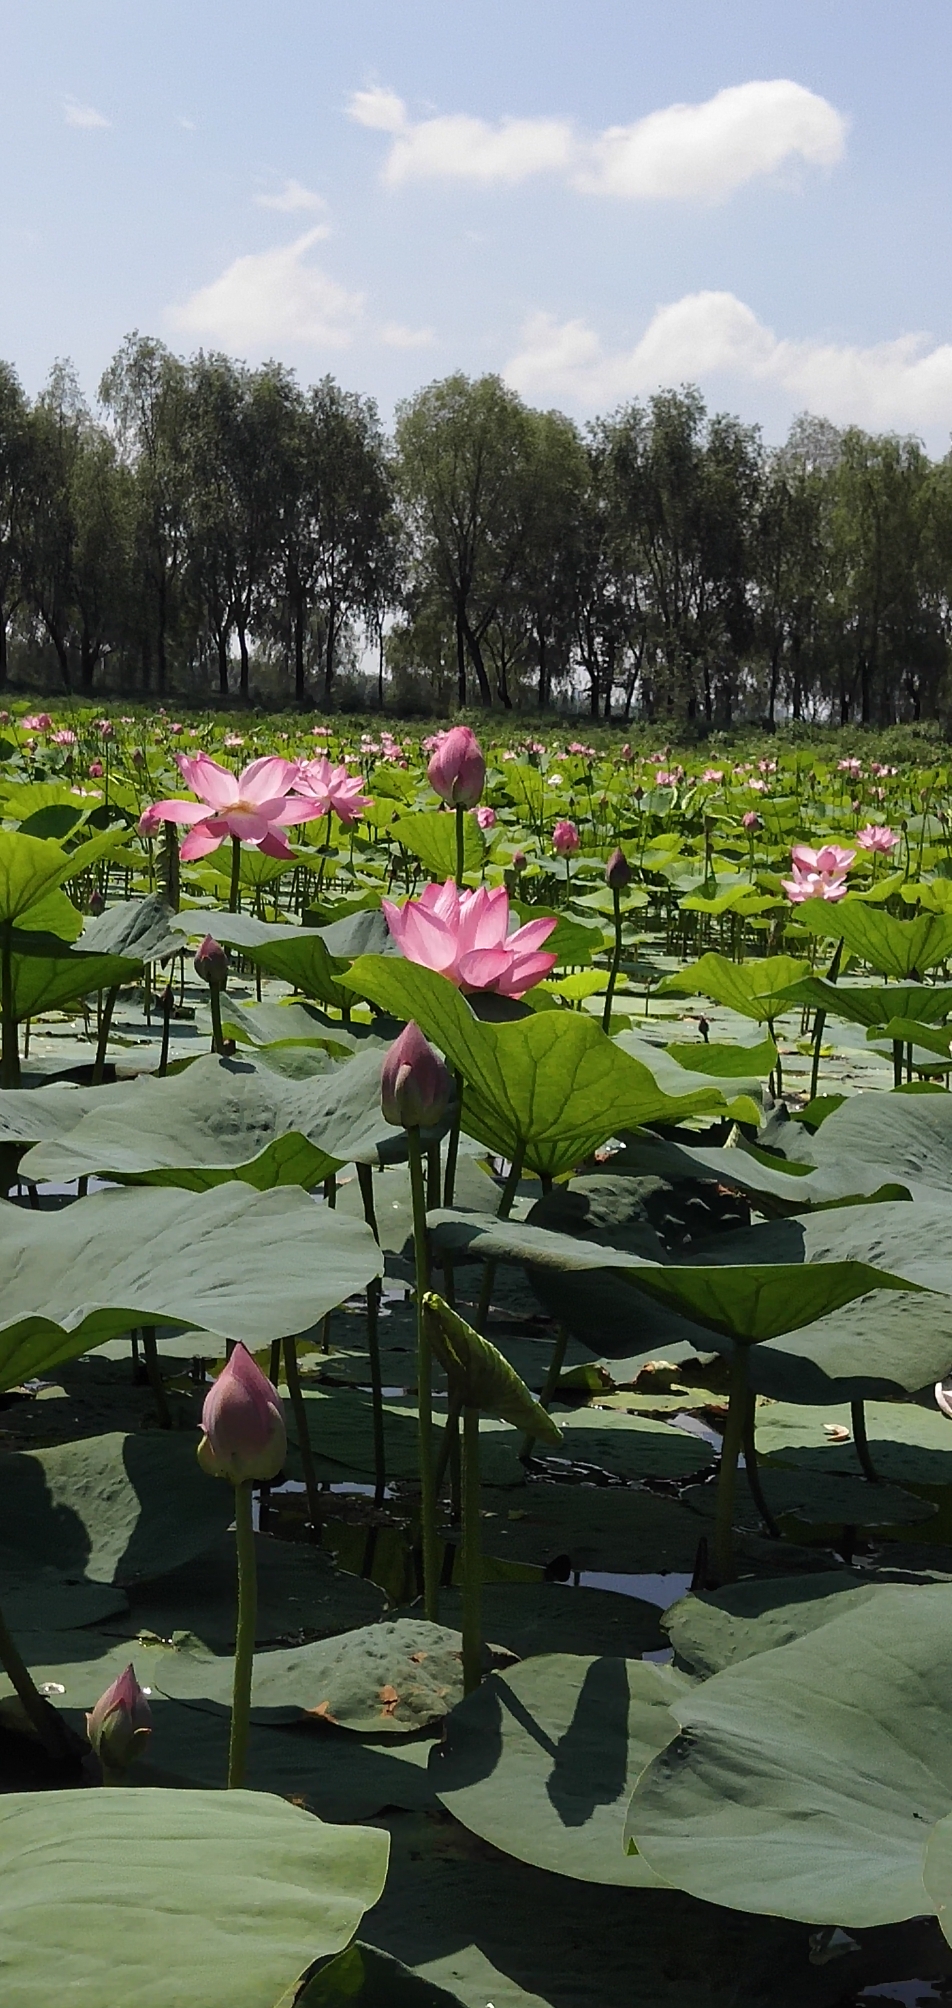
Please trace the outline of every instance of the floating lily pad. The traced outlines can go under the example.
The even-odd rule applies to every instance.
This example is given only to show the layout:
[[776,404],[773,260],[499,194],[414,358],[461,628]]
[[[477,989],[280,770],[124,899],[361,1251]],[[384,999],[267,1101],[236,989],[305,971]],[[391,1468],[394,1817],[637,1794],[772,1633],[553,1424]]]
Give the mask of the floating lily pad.
[[98,1584],[125,1584],[162,1575],[215,1543],[230,1523],[235,1509],[230,1486],[211,1482],[198,1468],[194,1435],[157,1430],[128,1435],[113,1433],[37,1450],[0,1454],[0,1522],[8,1532],[8,1552],[20,1568],[52,1566]]
[[429,1762],[440,1798],[458,1820],[503,1851],[548,1870],[587,1881],[656,1888],[659,1879],[638,1856],[624,1852],[625,1815],[631,1788],[642,1768],[679,1730],[669,1706],[691,1684],[671,1668],[617,1658],[556,1654],[536,1659],[492,1677],[453,1710]]
[[[482,1628],[485,1639],[517,1653],[522,1660],[543,1654],[583,1652],[632,1659],[665,1647],[657,1606],[633,1596],[559,1583],[488,1583],[482,1589]],[[462,1592],[456,1588],[440,1588],[440,1614],[443,1621],[459,1628],[462,1617]]]
[[[952,1423],[936,1409],[914,1403],[868,1402],[864,1408],[866,1432],[873,1464],[880,1476],[892,1482],[943,1485],[952,1484]],[[854,1473],[858,1469],[850,1406],[810,1407],[776,1403],[757,1410],[756,1445],[764,1463],[796,1466],[803,1471]]]
[[[872,1484],[858,1474],[832,1472],[828,1474],[769,1465],[761,1470],[761,1481],[767,1504],[783,1527],[788,1523],[795,1537],[815,1538],[817,1530],[875,1529],[883,1539],[888,1530],[906,1528],[934,1518],[936,1505],[895,1485]],[[756,1531],[760,1523],[759,1511],[742,1474],[739,1483],[734,1525]],[[683,1496],[686,1504],[707,1520],[713,1522],[715,1494],[711,1488],[689,1487]]]
[[848,1570],[788,1577],[780,1581],[747,1581],[707,1594],[689,1594],[662,1614],[661,1625],[679,1659],[697,1676],[708,1677],[755,1655],[790,1643],[882,1593],[884,1579],[870,1580]]
[[[329,1558],[317,1549],[259,1534],[255,1538],[258,1586],[256,1640],[260,1647],[300,1634],[331,1636],[372,1622],[382,1614],[386,1600],[377,1586],[334,1568]],[[149,1630],[167,1638],[175,1631],[188,1631],[214,1651],[234,1651],[236,1596],[234,1536],[228,1535],[166,1575],[131,1589],[129,1624],[131,1630]]]
[[48,1563],[38,1565],[24,1560],[23,1554],[0,1552],[0,1606],[9,1629],[16,1635],[24,1631],[69,1631],[78,1627],[99,1625],[124,1613],[128,1607],[126,1595],[120,1588],[70,1575]]

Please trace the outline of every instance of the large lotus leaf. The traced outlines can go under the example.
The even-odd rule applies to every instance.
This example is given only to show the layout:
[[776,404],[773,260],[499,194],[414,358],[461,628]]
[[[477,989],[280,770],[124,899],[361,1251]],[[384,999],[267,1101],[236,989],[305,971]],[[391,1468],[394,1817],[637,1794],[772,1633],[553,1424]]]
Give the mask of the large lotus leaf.
[[380,1271],[380,1253],[369,1229],[319,1208],[298,1188],[259,1194],[234,1179],[201,1196],[172,1190],[102,1192],[52,1214],[8,1207],[0,1249],[0,1388],[10,1388],[138,1325],[177,1324],[205,1328],[254,1348],[305,1330]]
[[[551,1653],[581,1653],[635,1659],[649,1653],[662,1651],[665,1644],[657,1606],[634,1596],[558,1582],[529,1583],[489,1581],[482,1587],[482,1628],[484,1637],[494,1645],[507,1648],[523,1659]],[[463,1592],[460,1588],[440,1586],[440,1613],[443,1621],[458,1629],[461,1625]]]
[[[923,1188],[917,1200],[885,1204],[864,1203],[810,1212],[797,1217],[765,1222],[730,1234],[710,1237],[691,1248],[691,1261],[703,1266],[789,1263],[813,1266],[843,1263],[873,1264],[894,1279],[887,1287],[897,1287],[896,1278],[911,1286],[952,1294],[952,1250],[940,1224],[948,1218],[948,1203],[943,1194]],[[915,1098],[917,1108],[925,1098]]]
[[888,1589],[792,1643],[729,1668],[673,1704],[684,1733],[644,1771],[631,1801],[627,1831],[658,1875],[709,1902],[855,1929],[917,1916],[931,1906],[923,1882],[926,1849],[935,1825],[952,1812],[952,1665],[946,1646],[952,1614],[952,1585]]
[[[391,828],[391,835],[422,863],[433,878],[443,882],[450,878],[455,880],[457,866],[456,815],[429,811],[402,816]],[[463,820],[464,842],[464,872],[480,872],[486,854],[486,845],[474,815],[466,814]]]
[[319,1971],[300,1991],[296,1989],[276,2004],[276,2008],[339,2008],[342,2002],[349,2008],[464,2008],[461,1997],[438,1986],[388,1954],[356,1940]]
[[358,1039],[353,1030],[329,1018],[314,1005],[300,1002],[264,1002],[248,1007],[231,997],[226,990],[221,1000],[223,1033],[243,1043],[258,1048],[301,1046],[323,1049],[336,1056],[351,1054],[357,1049]]
[[823,978],[805,978],[793,986],[789,994],[791,1003],[809,1004],[850,1022],[871,1026],[883,1024],[896,1015],[902,1015],[927,1023],[940,1023],[952,1012],[952,987],[911,984],[882,986],[869,984],[831,983]]
[[229,1527],[234,1504],[227,1485],[213,1485],[198,1468],[194,1434],[157,1430],[125,1435],[113,1433],[30,1451],[7,1452],[0,1455],[0,1522],[8,1532],[7,1550],[21,1568],[54,1566],[80,1580],[121,1585],[159,1575],[207,1549]]
[[667,1043],[666,1052],[682,1068],[714,1078],[732,1080],[767,1076],[776,1064],[777,1050],[773,1040],[768,1037],[753,1045],[697,1041],[676,1041]]
[[[661,1090],[676,1097],[687,1088],[690,1082],[718,1091],[724,1074],[707,1073],[703,1067],[686,1068],[661,1045],[639,1032],[621,1031],[613,1043],[647,1068]],[[758,1111],[762,1103],[762,1087],[754,1072],[739,1077],[736,1073],[730,1079],[730,1111],[738,1120],[759,1121]]]
[[870,1091],[848,1097],[839,1108],[833,1111],[812,1137],[807,1135],[799,1147],[805,1161],[813,1163],[821,1171],[840,1170],[845,1163],[874,1164],[913,1191],[931,1187],[943,1192],[952,1192],[952,1095],[910,1095]]
[[691,1685],[672,1668],[616,1658],[556,1654],[539,1658],[492,1677],[456,1707],[446,1721],[442,1743],[431,1754],[430,1767],[440,1799],[460,1822],[506,1853],[550,1871],[585,1881],[656,1888],[660,1880],[637,1855],[625,1853],[625,1813],[631,1788],[645,1764],[678,1733],[671,1707]]
[[[565,1271],[612,1269],[642,1292],[668,1305],[706,1330],[750,1345],[795,1330],[875,1289],[903,1289],[903,1281],[862,1256],[790,1257],[789,1262],[770,1260],[768,1243],[761,1262],[748,1252],[760,1229],[743,1233],[744,1249],[740,1250],[741,1233],[705,1245],[705,1257],[696,1264],[660,1265],[620,1250],[526,1225],[498,1221],[488,1225],[470,1216],[439,1210],[428,1216],[436,1249],[488,1260],[517,1260],[532,1268]],[[856,1207],[846,1212],[867,1215],[877,1209]],[[715,1267],[709,1259],[714,1250],[720,1259]],[[797,1233],[806,1233],[797,1221]]]
[[[348,1009],[353,1001],[351,990],[342,989],[337,979],[345,967],[348,956],[371,949],[386,954],[385,924],[380,913],[362,913],[327,930],[261,922],[252,915],[193,912],[179,916],[179,926],[193,936],[209,926],[217,939],[236,948],[259,967],[290,983],[298,991],[341,1009]],[[345,926],[359,947],[348,949],[340,944],[349,937],[341,932]]]
[[662,1613],[661,1626],[680,1661],[695,1675],[705,1679],[733,1665],[785,1645],[842,1616],[846,1611],[881,1596],[888,1583],[881,1578],[873,1582],[850,1570],[787,1577],[780,1581],[746,1581],[709,1593],[690,1593]]
[[121,955],[91,953],[78,946],[71,947],[51,934],[32,935],[24,934],[15,938],[23,944],[24,952],[14,951],[11,960],[13,995],[13,1015],[18,1023],[47,1011],[61,1008],[95,992],[133,981],[142,965]]
[[70,1179],[94,1172],[124,1182],[183,1186],[197,1192],[237,1177],[261,1190],[276,1185],[315,1186],[347,1161],[377,1162],[392,1133],[380,1110],[380,1074],[384,1049],[375,1046],[311,1079],[293,1082],[252,1061],[202,1056],[182,1074],[164,1080],[144,1075],[135,1083],[133,1101],[97,1104],[68,1135],[39,1146],[22,1162],[21,1175],[31,1180]]
[[314,1959],[342,1950],[385,1884],[389,1845],[387,1834],[371,1828],[326,1826],[284,1800],[266,1793],[170,1791],[143,1788],[127,1791],[14,1793],[0,1800],[0,1913],[4,1994],[11,2008],[43,2008],[67,1998],[77,2008],[101,2008],[109,2001],[141,2008],[208,2008],[213,2000],[235,2008],[267,2008]]
[[82,1087],[67,1081],[55,1081],[29,1090],[0,1090],[0,1144],[28,1144],[55,1139],[75,1128],[82,1118],[107,1100],[120,1102],[132,1093],[133,1082],[125,1081],[92,1088]]
[[44,900],[59,887],[77,868],[75,861],[79,853],[68,854],[58,843],[0,829],[0,924],[11,923],[28,928],[38,925],[35,915]]
[[150,894],[142,898],[124,901],[108,906],[104,912],[86,922],[82,936],[82,949],[101,954],[118,955],[140,963],[163,962],[183,949],[183,942],[177,925],[178,915],[159,894]]
[[925,913],[910,921],[896,919],[881,908],[848,898],[835,904],[823,901],[807,901],[801,908],[797,919],[813,932],[843,942],[849,953],[866,961],[877,973],[902,981],[919,981],[924,972],[945,962],[952,951],[952,915]]
[[945,1938],[952,1944],[952,1820],[948,1816],[934,1827],[927,1846],[924,1873],[925,1888],[936,1913]]
[[[70,1571],[67,1557],[59,1558],[60,1567],[46,1559],[38,1566],[33,1553],[13,1545],[0,1550],[0,1605],[6,1622],[15,1637],[22,1631],[64,1631],[120,1618],[128,1610],[127,1597],[122,1589],[103,1582],[91,1582]],[[18,1526],[15,1514],[8,1522],[13,1531]],[[0,1470],[0,1492],[4,1483]]]
[[[890,1482],[935,1485],[952,1484],[952,1423],[934,1407],[926,1408],[914,1402],[868,1402],[864,1406],[865,1425],[872,1460],[879,1475]],[[764,1460],[817,1472],[853,1472],[858,1468],[852,1436],[852,1416],[849,1406],[807,1406],[772,1403],[756,1410],[756,1447]],[[952,1354],[952,1329],[948,1344]]]
[[[626,1577],[627,1587],[638,1590],[644,1579],[631,1573],[642,1570],[679,1577],[671,1591],[672,1597],[686,1589],[695,1565],[700,1540],[705,1534],[697,1514],[672,1497],[630,1487],[548,1483],[529,1486],[514,1506],[512,1492],[483,1490],[484,1511],[494,1511],[496,1517],[485,1522],[484,1539],[494,1554],[555,1569],[561,1561],[566,1576],[571,1570]],[[739,1550],[745,1555],[750,1545],[742,1535]],[[770,1543],[773,1554],[782,1545],[786,1562],[786,1544]]]
[[[829,1546],[839,1541],[844,1529],[863,1529],[878,1539],[906,1538],[908,1529],[936,1519],[936,1503],[895,1485],[869,1483],[860,1473],[822,1472],[770,1465],[761,1469],[762,1489],[781,1530],[809,1546],[818,1540]],[[755,1534],[762,1526],[760,1507],[750,1492],[746,1476],[739,1475],[734,1522]],[[682,1494],[685,1503],[709,1523],[714,1521],[716,1495],[711,1487],[693,1485]]]
[[851,1152],[833,1153],[819,1166],[813,1166],[804,1125],[791,1123],[790,1155],[785,1157],[741,1143],[724,1147],[692,1146],[644,1134],[625,1137],[625,1151],[612,1160],[611,1173],[658,1177],[672,1180],[711,1180],[744,1194],[768,1215],[803,1212],[815,1205],[826,1205],[862,1197],[904,1197],[908,1188],[891,1176],[888,1164],[864,1159]]
[[720,1090],[707,1088],[672,1098],[659,1089],[650,1070],[619,1048],[590,1017],[571,1011],[538,1012],[511,1023],[480,1023],[461,993],[445,978],[406,959],[365,956],[356,960],[345,981],[382,1008],[417,1022],[464,1077],[463,1123],[472,1135],[510,1160],[521,1149],[529,1169],[557,1177],[585,1158],[618,1129],[660,1120],[677,1121],[692,1114],[725,1106]]
[[[463,1693],[460,1634],[416,1617],[378,1622],[316,1643],[255,1654],[251,1707],[255,1718],[270,1724],[308,1714],[355,1732],[377,1736],[404,1736],[441,1721]],[[221,1657],[211,1661],[187,1654],[169,1654],[153,1680],[171,1699],[207,1699],[225,1704],[231,1700],[232,1662]]]
[[540,1442],[559,1445],[562,1433],[554,1420],[536,1400],[505,1357],[434,1292],[424,1297],[424,1314],[432,1348],[446,1372],[451,1394],[462,1406],[474,1408],[531,1433]]
[[913,1392],[944,1377],[952,1367],[952,1317],[947,1296],[902,1291],[886,1294],[876,1291],[803,1329],[757,1347],[750,1360],[749,1377],[755,1390],[777,1401],[811,1405],[827,1403],[826,1418],[833,1414],[836,1404],[855,1400],[882,1401]]
[[[256,1642],[260,1646],[312,1636],[329,1636],[375,1621],[382,1613],[385,1598],[373,1583],[335,1569],[329,1557],[317,1549],[259,1534],[255,1537],[257,1572]],[[130,1590],[128,1623],[106,1626],[108,1630],[150,1631],[167,1638],[177,1631],[189,1632],[212,1650],[233,1652],[236,1614],[234,1536],[229,1533],[189,1561]],[[0,1592],[0,1606],[7,1608]]]
[[809,965],[800,959],[783,955],[736,963],[715,952],[709,952],[659,984],[657,994],[673,994],[681,996],[705,995],[740,1014],[768,1024],[790,1006],[787,996],[790,987],[808,974]]

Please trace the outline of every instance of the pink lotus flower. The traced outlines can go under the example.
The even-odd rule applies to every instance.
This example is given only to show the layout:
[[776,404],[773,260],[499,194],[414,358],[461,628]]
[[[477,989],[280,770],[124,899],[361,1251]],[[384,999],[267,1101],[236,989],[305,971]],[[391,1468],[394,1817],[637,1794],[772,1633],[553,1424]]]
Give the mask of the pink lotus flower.
[[88,764],[87,773],[88,777],[93,778],[102,778],[104,771],[103,763],[98,760],[94,760]]
[[253,762],[237,777],[204,753],[175,756],[186,783],[200,799],[197,803],[170,798],[151,805],[139,820],[139,832],[145,836],[154,835],[163,820],[193,825],[181,847],[182,861],[189,862],[212,853],[228,836],[253,844],[268,856],[285,859],[294,857],[283,833],[284,827],[314,819],[325,812],[320,802],[291,793],[299,775],[296,765],[277,756],[266,756]]
[[852,776],[859,776],[862,772],[862,763],[857,757],[850,757],[838,761],[837,765],[838,771],[850,774]]
[[349,776],[345,763],[333,767],[325,754],[314,759],[298,763],[296,785],[306,797],[317,805],[317,814],[325,815],[333,811],[346,829],[358,822],[370,804],[371,798],[362,795],[360,777]]
[[835,844],[827,844],[816,850],[801,843],[792,847],[791,854],[794,870],[800,873],[817,873],[828,876],[847,872],[855,860],[855,850],[843,848]]
[[203,1437],[197,1454],[203,1470],[211,1475],[227,1477],[236,1485],[250,1480],[266,1481],[275,1478],[282,1468],[286,1452],[286,1427],[283,1406],[275,1388],[239,1341],[206,1398],[202,1414]]
[[460,892],[452,878],[442,886],[428,885],[419,900],[406,902],[402,908],[385,898],[381,904],[391,934],[407,959],[439,972],[464,992],[488,990],[516,998],[549,974],[557,959],[554,954],[539,952],[556,925],[555,916],[544,917],[509,932],[509,900],[505,886]]
[[557,821],[554,827],[552,841],[554,850],[558,856],[567,858],[575,854],[580,849],[580,839],[577,827],[571,820],[563,818]]
[[381,1108],[385,1120],[394,1126],[408,1128],[430,1128],[440,1124],[453,1098],[453,1079],[444,1063],[425,1038],[418,1025],[411,1021],[389,1048],[381,1072]]
[[480,805],[475,810],[476,821],[480,829],[484,831],[490,830],[495,827],[497,819],[494,809],[488,805]]
[[427,773],[431,788],[451,807],[474,807],[479,800],[485,783],[486,765],[478,740],[470,728],[460,726],[441,736],[428,764]]
[[742,823],[744,828],[749,831],[754,831],[758,829],[762,826],[762,819],[756,810],[749,810],[742,816]]
[[104,1692],[86,1717],[86,1728],[89,1742],[106,1771],[122,1771],[129,1765],[151,1736],[152,1718],[145,1691],[140,1687],[131,1662],[124,1671]]
[[707,784],[714,783],[720,783],[724,779],[723,770],[708,768],[703,773],[701,778],[703,783]]
[[61,728],[52,734],[52,743],[65,746],[74,746],[77,742],[77,734],[69,728]]
[[828,901],[835,901],[843,897],[849,887],[845,876],[838,876],[807,870],[801,871],[795,868],[793,879],[780,881],[791,903],[797,904],[813,898],[821,898]]
[[45,732],[51,730],[53,723],[52,716],[44,712],[24,716],[22,723],[25,730],[29,732]]
[[880,826],[869,824],[857,834],[856,842],[859,847],[868,852],[888,855],[900,841],[900,836],[887,826]]
[[655,785],[659,787],[676,787],[684,776],[684,770],[680,766],[672,770],[658,769],[654,777]]

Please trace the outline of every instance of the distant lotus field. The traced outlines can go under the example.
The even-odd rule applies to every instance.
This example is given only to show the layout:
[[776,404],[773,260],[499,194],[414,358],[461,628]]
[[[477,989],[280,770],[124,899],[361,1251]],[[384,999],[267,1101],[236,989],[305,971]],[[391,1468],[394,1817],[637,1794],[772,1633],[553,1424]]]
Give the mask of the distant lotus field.
[[26,708],[0,712],[0,1497],[0,1974],[5,2008],[584,2008],[754,2008],[946,1999],[952,1978],[952,763],[937,744],[911,759],[811,742],[692,748],[515,721],[506,734],[289,718]]

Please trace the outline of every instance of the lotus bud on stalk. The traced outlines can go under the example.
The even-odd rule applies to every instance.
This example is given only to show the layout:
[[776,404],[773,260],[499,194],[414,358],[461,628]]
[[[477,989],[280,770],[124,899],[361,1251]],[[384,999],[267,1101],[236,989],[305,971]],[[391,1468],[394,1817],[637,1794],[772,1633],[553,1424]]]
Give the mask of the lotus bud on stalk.
[[569,858],[580,849],[580,839],[577,827],[571,819],[563,818],[556,822],[553,831],[553,848],[558,856]]
[[209,998],[212,1023],[212,1050],[221,1056],[225,1053],[221,1016],[221,993],[226,988],[228,975],[228,961],[224,948],[212,937],[206,934],[195,956],[193,965],[199,978],[209,986]]
[[128,1767],[149,1741],[152,1727],[152,1718],[144,1690],[138,1683],[132,1662],[104,1692],[86,1718],[86,1727],[89,1743],[100,1760],[105,1784],[115,1784],[121,1782]]
[[605,869],[605,878],[607,886],[613,891],[622,891],[630,884],[633,875],[632,870],[620,848],[616,848],[607,861]]
[[202,1414],[203,1437],[198,1450],[199,1465],[210,1475],[229,1479],[235,1487],[235,1522],[238,1565],[238,1599],[232,1709],[227,1782],[230,1789],[243,1786],[249,1729],[257,1602],[256,1562],[252,1504],[252,1484],[277,1478],[285,1460],[287,1436],[283,1405],[274,1387],[239,1341],[206,1398]]
[[456,882],[461,888],[463,883],[465,852],[464,812],[475,807],[480,800],[485,782],[486,768],[485,760],[475,734],[467,727],[455,727],[441,738],[428,764],[428,778],[433,789],[456,814]]
[[616,847],[605,864],[605,881],[613,896],[613,912],[615,940],[602,1018],[602,1030],[608,1034],[611,1018],[612,1005],[622,954],[622,927],[621,894],[631,881],[633,875],[632,869],[620,848]]
[[415,1023],[410,1022],[390,1048],[383,1065],[381,1080],[381,1106],[386,1122],[406,1129],[412,1201],[417,1321],[417,1367],[421,1509],[425,1617],[432,1622],[438,1620],[438,1580],[439,1568],[433,1440],[431,1345],[423,1308],[429,1287],[429,1272],[423,1156],[420,1130],[438,1124],[449,1108],[455,1090],[451,1075]]
[[92,917],[97,917],[102,914],[106,906],[106,902],[103,894],[99,887],[94,887],[89,897],[88,910]]

